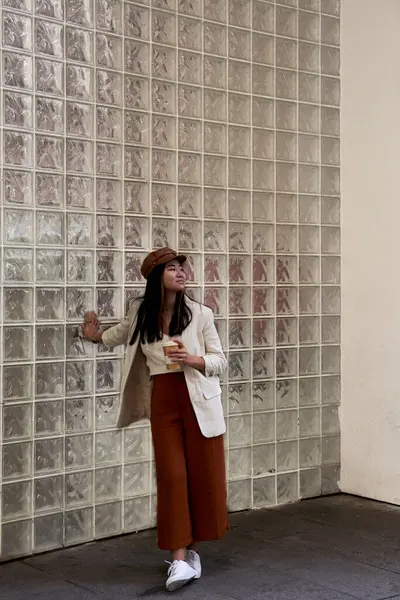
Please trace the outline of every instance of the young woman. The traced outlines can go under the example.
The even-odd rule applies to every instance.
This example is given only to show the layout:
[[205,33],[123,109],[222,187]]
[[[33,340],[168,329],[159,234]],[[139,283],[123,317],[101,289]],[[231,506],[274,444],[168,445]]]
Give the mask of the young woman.
[[[148,254],[142,265],[141,272],[147,282],[144,297],[134,302],[129,315],[119,324],[100,334],[95,313],[88,313],[82,327],[83,337],[111,348],[123,344],[127,344],[121,387],[121,406],[117,426],[124,427],[143,418],[150,417],[156,468],[158,504],[157,511],[158,544],[160,549],[172,551],[172,556],[166,586],[170,592],[201,576],[200,556],[197,551],[198,542],[222,538],[228,528],[223,435],[225,431],[219,376],[225,371],[227,364],[215,326],[211,309],[188,298],[185,293],[186,277],[184,267],[187,258],[166,247]],[[164,354],[166,342],[176,342],[169,350],[168,361],[176,368],[172,369]]]

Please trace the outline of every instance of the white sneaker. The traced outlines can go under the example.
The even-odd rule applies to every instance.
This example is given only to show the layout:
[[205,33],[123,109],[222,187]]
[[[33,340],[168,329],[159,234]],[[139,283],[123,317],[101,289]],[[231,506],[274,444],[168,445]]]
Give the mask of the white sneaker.
[[187,552],[187,559],[186,557],[187,562],[196,572],[196,574],[195,579],[199,579],[201,576],[202,568],[199,554],[195,551],[191,549],[190,548]]
[[194,579],[196,578],[197,573],[186,561],[178,560],[173,561],[168,570],[168,578],[166,582],[166,589],[169,591],[174,591],[184,586]]

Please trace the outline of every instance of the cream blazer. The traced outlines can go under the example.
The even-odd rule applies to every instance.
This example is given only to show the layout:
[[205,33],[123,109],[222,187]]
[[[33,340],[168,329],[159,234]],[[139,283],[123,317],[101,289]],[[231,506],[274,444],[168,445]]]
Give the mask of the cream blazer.
[[[183,367],[190,398],[201,431],[206,438],[215,437],[225,433],[226,429],[221,398],[221,390],[219,377],[227,368],[227,361],[223,353],[220,340],[214,322],[213,314],[210,308],[187,299],[188,304],[192,312],[192,321],[182,334],[182,341],[189,354],[203,357],[205,362],[205,376],[199,371],[187,366]],[[103,343],[110,348],[127,344],[123,369],[120,383],[121,401],[117,427],[125,427],[133,423],[150,417],[151,382],[149,373],[139,339],[132,345],[128,345],[135,327],[139,301],[134,301],[126,318],[120,323],[103,332]]]

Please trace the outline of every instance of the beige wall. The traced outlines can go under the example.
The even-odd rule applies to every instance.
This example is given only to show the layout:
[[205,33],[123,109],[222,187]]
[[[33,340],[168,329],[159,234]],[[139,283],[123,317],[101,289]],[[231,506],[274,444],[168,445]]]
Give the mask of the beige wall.
[[342,307],[343,377],[341,418],[342,430],[342,466],[341,487],[343,491],[393,503],[400,504],[400,322],[398,304],[400,295],[400,0],[342,0],[342,119],[341,128],[342,150]]

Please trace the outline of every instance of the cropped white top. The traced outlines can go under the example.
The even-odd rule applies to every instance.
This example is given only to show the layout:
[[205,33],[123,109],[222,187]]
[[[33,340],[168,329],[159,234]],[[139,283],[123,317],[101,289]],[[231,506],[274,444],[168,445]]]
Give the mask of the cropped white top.
[[168,335],[164,334],[163,339],[154,342],[150,344],[147,343],[143,344],[141,342],[141,347],[142,351],[145,356],[147,366],[150,372],[150,376],[162,374],[178,372],[175,370],[168,370],[166,360],[164,354],[163,347],[163,343],[170,339]]

